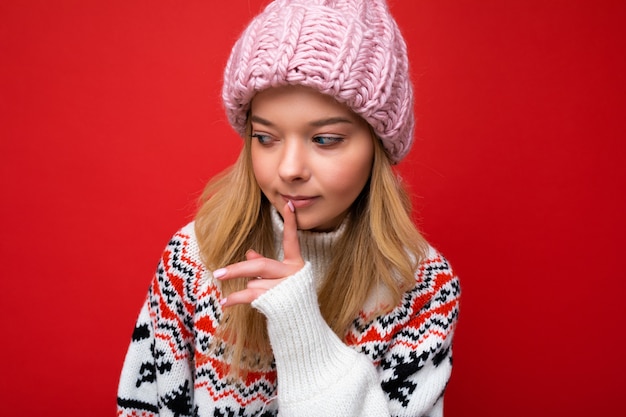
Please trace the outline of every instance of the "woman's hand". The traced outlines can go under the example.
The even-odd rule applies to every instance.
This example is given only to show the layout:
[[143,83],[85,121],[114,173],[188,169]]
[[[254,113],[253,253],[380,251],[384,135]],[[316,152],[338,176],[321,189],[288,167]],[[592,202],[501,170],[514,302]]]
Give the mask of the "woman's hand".
[[246,254],[246,261],[229,265],[213,272],[215,278],[221,280],[248,277],[255,277],[259,278],[249,281],[245,290],[236,292],[221,300],[222,307],[227,307],[238,304],[247,304],[251,303],[267,291],[280,283],[285,279],[299,271],[305,265],[301,255],[297,231],[297,224],[294,206],[290,200],[285,206],[283,212],[284,227],[283,244],[284,258],[283,262],[264,257],[253,250],[249,250]]

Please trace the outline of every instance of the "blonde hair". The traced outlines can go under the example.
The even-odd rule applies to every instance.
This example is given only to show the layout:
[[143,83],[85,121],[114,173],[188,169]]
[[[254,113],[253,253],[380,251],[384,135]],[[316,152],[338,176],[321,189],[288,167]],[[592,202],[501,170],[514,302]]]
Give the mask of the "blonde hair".
[[[371,295],[381,288],[385,289],[386,303],[377,305],[370,318],[389,311],[401,301],[402,294],[414,284],[417,263],[424,257],[427,244],[411,220],[410,198],[394,171],[382,144],[372,132],[375,152],[370,179],[351,207],[345,232],[335,245],[335,254],[318,294],[321,313],[334,332],[343,340],[352,322],[356,319]],[[248,134],[237,162],[208,184],[201,199],[202,204],[195,220],[195,229],[203,261],[211,270],[245,260],[245,252],[251,248],[267,257],[276,257],[270,211],[270,203],[262,194],[254,177],[250,152],[251,140]],[[264,316],[249,305],[237,305],[225,310],[215,335],[214,348],[229,353],[231,375],[244,375],[249,371],[267,369],[273,359]],[[249,278],[221,282],[223,296],[245,288]]]

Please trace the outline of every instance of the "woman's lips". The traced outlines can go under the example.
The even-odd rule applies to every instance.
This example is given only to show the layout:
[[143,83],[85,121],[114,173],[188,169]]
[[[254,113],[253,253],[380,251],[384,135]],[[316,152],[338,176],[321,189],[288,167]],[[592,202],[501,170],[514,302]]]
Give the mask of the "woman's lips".
[[297,196],[281,195],[285,202],[290,200],[296,208],[304,208],[309,206],[315,203],[318,198],[317,196]]

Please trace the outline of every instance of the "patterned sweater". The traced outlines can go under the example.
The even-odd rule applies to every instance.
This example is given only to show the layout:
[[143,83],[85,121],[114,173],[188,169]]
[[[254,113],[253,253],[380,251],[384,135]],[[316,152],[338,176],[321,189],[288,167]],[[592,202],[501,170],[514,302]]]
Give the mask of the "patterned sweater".
[[[319,277],[324,276],[333,245],[344,228],[330,233],[298,232],[305,265],[303,269],[257,299],[252,305],[266,316],[275,362],[264,372],[252,372],[243,380],[233,383],[227,372],[228,367],[219,350],[209,348],[222,314],[220,286],[201,262],[192,222],[175,234],[165,249],[135,327],[122,371],[118,392],[118,416],[211,416],[215,417],[302,416],[443,416],[443,393],[450,376],[452,364],[451,343],[457,319],[460,290],[459,283],[445,258],[432,248],[415,273],[415,286],[405,293],[401,302],[390,313],[368,321],[365,313],[355,319],[344,342],[335,335],[320,315],[316,290]],[[274,214],[275,246],[282,249],[282,221]]]

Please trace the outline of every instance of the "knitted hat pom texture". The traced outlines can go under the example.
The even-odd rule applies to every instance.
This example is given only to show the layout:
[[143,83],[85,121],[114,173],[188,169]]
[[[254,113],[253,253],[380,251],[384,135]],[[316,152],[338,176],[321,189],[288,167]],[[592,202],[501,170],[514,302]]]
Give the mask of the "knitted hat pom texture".
[[409,73],[406,43],[385,2],[381,0],[278,0],[269,4],[248,26],[233,47],[225,69],[222,96],[229,123],[243,137],[245,133],[246,119],[254,95],[268,88],[289,85],[307,86],[332,97],[349,108],[369,123],[383,144],[393,164],[399,162],[409,152],[413,138],[413,91]]

